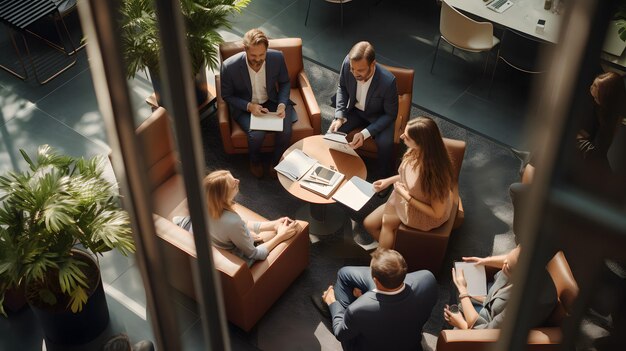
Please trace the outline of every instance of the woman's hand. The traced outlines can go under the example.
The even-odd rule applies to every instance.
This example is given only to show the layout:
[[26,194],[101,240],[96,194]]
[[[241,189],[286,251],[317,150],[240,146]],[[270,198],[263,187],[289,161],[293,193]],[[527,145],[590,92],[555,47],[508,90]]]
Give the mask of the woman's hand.
[[486,265],[487,261],[487,259],[486,258],[474,257],[462,257],[462,259],[464,262],[473,263],[476,265]]
[[394,185],[394,189],[404,200],[409,201],[411,200],[411,196],[405,184],[401,182],[395,182]]
[[449,306],[445,304],[444,311],[444,320],[451,325],[459,329],[468,329],[468,325],[464,317],[461,312],[453,313],[449,310]]
[[461,294],[466,294],[467,292],[467,283],[462,269],[457,272],[454,267],[453,269],[452,267],[452,279],[460,295]]
[[270,222],[273,228],[273,230],[277,232],[280,225],[286,221],[287,221],[291,220],[287,217],[282,217],[280,218]]
[[388,178],[384,179],[376,180],[373,184],[375,192],[379,192],[385,189],[391,185],[391,184]]
[[277,237],[279,237],[281,242],[282,241],[287,240],[294,236],[299,230],[299,226],[297,222],[297,221],[286,218],[288,219],[286,220],[281,223],[280,224],[277,229]]

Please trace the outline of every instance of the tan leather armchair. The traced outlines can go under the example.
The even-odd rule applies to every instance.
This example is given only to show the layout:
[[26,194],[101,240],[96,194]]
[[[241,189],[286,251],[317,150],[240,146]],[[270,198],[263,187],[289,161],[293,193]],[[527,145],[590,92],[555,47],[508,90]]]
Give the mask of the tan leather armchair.
[[[560,350],[560,344],[562,336],[560,325],[572,306],[578,294],[578,287],[563,252],[558,252],[547,265],[547,269],[555,284],[557,290],[558,302],[545,327],[531,329],[529,333],[527,351]],[[498,339],[500,333],[500,329],[484,329],[480,330],[441,330],[437,343],[436,351],[466,351],[489,350]]]
[[[396,81],[398,93],[398,114],[394,126],[394,155],[397,154],[398,146],[401,143],[400,136],[403,133],[409,119],[412,100],[414,74],[414,70],[405,68],[381,65],[387,69],[396,77]],[[369,137],[357,151],[360,155],[373,158],[377,158],[377,147],[375,141]],[[353,135],[362,130],[362,127],[349,132],[348,140],[352,140]]]
[[463,213],[458,187],[458,181],[466,146],[465,141],[444,138],[444,143],[451,158],[454,176],[452,189],[453,193],[453,204],[449,219],[442,225],[429,231],[421,231],[401,224],[396,233],[394,248],[403,255],[407,263],[409,271],[414,271],[423,269],[427,269],[436,274],[440,271],[446,251],[450,235],[455,226],[455,222],[458,215]]
[[[302,42],[300,38],[269,39],[269,48],[281,51],[284,55],[289,76],[291,81],[290,98],[295,104],[294,108],[299,119],[293,124],[291,143],[292,144],[306,137],[320,134],[321,126],[321,112],[314,95],[309,81],[303,67]],[[216,74],[215,79],[217,94],[217,111],[221,136],[225,152],[229,154],[248,153],[247,135],[230,116],[228,104],[222,99],[221,92],[220,76]],[[244,50],[242,42],[225,42],[220,45],[220,56],[222,61]],[[265,138],[262,148],[262,152],[272,151],[274,146],[274,133],[269,133]]]
[[[182,177],[177,171],[178,160],[169,126],[169,118],[164,108],[159,108],[136,130],[146,152],[145,159],[148,166],[150,187],[154,203],[154,216],[157,235],[161,240],[167,264],[173,270],[166,272],[169,284],[189,297],[196,299],[192,275],[192,261],[196,259],[196,251],[192,234],[175,225],[171,220],[174,216],[188,215],[186,197]],[[213,247],[212,251],[214,264],[220,275],[226,314],[229,321],[246,331],[250,330],[308,265],[309,255],[308,222],[298,221],[303,230],[292,238],[279,244],[270,253],[266,260],[257,262],[249,268],[244,260],[228,251]],[[265,220],[265,218],[238,204],[235,209],[244,219],[257,220]]]

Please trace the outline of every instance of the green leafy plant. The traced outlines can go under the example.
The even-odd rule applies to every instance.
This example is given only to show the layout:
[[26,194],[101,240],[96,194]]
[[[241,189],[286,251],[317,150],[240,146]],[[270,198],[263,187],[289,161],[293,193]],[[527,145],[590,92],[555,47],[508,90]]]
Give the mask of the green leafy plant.
[[618,9],[616,13],[613,18],[613,20],[616,20],[619,27],[618,31],[620,38],[622,41],[626,41],[626,1],[622,1],[621,4],[618,5]]
[[[231,28],[229,16],[240,12],[251,0],[181,0],[181,10],[185,20],[187,45],[191,59],[192,71],[195,75],[207,64],[212,70],[218,67],[218,46],[223,40],[217,30],[221,28]],[[133,78],[138,71],[147,69],[153,73],[157,73],[159,69],[159,52],[160,48],[156,16],[153,0],[125,0],[122,5],[122,31],[123,41],[122,46],[125,60],[127,64],[127,78]]]
[[90,272],[85,261],[75,254],[76,247],[97,255],[117,248],[124,256],[135,251],[128,214],[120,208],[117,187],[103,177],[103,157],[96,157],[88,160],[60,155],[47,145],[39,146],[36,159],[32,160],[24,151],[19,150],[30,168],[26,171],[20,172],[11,171],[0,177],[0,312],[6,316],[1,304],[7,289],[23,286],[37,295],[33,297],[50,306],[63,302],[74,312],[81,311],[93,287],[89,285]]

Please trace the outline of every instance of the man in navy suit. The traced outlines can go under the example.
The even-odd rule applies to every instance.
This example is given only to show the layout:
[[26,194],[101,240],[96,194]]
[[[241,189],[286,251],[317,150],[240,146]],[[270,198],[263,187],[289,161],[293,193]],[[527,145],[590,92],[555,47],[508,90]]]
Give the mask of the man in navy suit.
[[336,101],[335,117],[328,131],[348,133],[357,128],[365,128],[360,132],[356,134],[350,144],[355,149],[361,147],[365,139],[373,137],[377,145],[379,178],[390,176],[394,173],[393,141],[394,133],[394,125],[398,112],[398,96],[395,76],[382,66],[376,63],[374,47],[368,42],[363,41],[354,45],[344,60],[341,68]]
[[407,265],[401,254],[394,250],[380,248],[373,252],[370,267],[358,267],[352,266],[344,267],[339,270],[335,288],[331,285],[323,294],[322,299],[313,296],[313,301],[324,315],[326,304],[331,311],[333,332],[345,350],[421,350],[422,328],[429,318],[437,300],[437,283],[432,273],[426,270],[414,272],[407,274]]
[[234,55],[223,62],[221,69],[221,90],[222,98],[229,104],[231,115],[243,130],[247,132],[250,158],[250,168],[253,175],[258,178],[263,177],[263,168],[261,162],[261,148],[266,132],[258,130],[250,130],[250,113],[259,116],[276,111],[283,120],[283,132],[275,132],[275,145],[270,172],[275,176],[273,168],[279,161],[281,156],[289,145],[292,131],[292,123],[298,119],[289,98],[290,90],[290,81],[285,61],[282,53],[268,48],[268,39],[260,29],[252,29],[244,35],[243,40],[244,52]]

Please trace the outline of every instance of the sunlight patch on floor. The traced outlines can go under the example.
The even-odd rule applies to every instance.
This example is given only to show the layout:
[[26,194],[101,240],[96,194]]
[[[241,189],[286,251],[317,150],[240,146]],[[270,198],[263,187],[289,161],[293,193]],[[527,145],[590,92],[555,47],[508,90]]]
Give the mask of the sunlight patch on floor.
[[147,320],[146,313],[146,308],[125,294],[109,284],[103,283],[104,289],[107,295],[111,297],[136,315],[144,320]]

